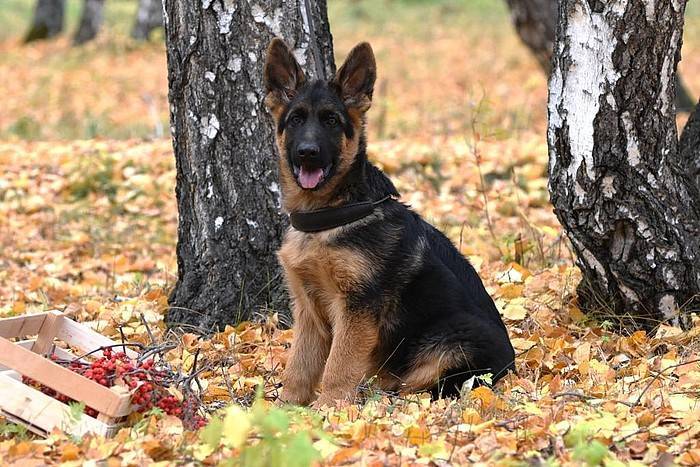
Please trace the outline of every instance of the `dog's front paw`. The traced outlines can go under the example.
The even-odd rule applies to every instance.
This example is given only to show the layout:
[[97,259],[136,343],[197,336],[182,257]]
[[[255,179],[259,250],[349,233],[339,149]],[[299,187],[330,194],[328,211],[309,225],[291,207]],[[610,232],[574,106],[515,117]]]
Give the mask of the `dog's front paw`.
[[312,398],[312,396],[304,392],[288,390],[285,388],[282,392],[280,399],[283,403],[296,405],[300,405],[304,406],[308,405]]
[[355,388],[348,388],[344,390],[326,391],[322,391],[318,398],[311,406],[315,409],[319,409],[325,407],[330,407],[343,406],[356,401],[357,393]]
[[279,399],[284,403],[298,405],[308,405],[315,396],[314,391],[303,386],[291,383],[283,383],[282,391]]
[[339,401],[329,396],[325,396],[322,394],[318,399],[311,404],[311,408],[318,410],[326,408],[334,407],[338,405]]

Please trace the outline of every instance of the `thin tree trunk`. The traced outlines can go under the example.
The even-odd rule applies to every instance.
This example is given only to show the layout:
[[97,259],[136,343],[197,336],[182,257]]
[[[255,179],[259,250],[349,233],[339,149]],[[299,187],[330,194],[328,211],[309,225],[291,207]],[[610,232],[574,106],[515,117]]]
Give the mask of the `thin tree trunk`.
[[136,20],[131,33],[132,38],[139,40],[147,40],[153,30],[163,26],[163,7],[162,0],[139,0],[138,10],[137,11]]
[[103,21],[104,0],[85,0],[79,26],[73,40],[74,45],[80,45],[94,39],[97,35],[102,25]]
[[263,69],[266,48],[273,36],[280,36],[288,42],[310,76],[318,76],[317,68],[328,77],[334,73],[332,42],[327,19],[325,0],[277,0],[256,3],[225,0],[165,0],[165,17],[172,135],[177,168],[178,232],[178,280],[170,297],[171,308],[166,319],[170,325],[188,324],[206,332],[214,326],[252,318],[262,309],[272,309],[287,313],[287,301],[276,256],[285,223],[281,214],[276,152],[272,122],[264,108]]
[[697,308],[696,295],[700,293],[700,194],[684,167],[678,147],[673,100],[676,66],[679,61],[685,2],[676,0],[611,0],[603,3],[585,0],[563,0],[549,88],[549,108],[550,192],[555,211],[573,245],[584,278],[579,288],[579,299],[585,308],[604,309],[621,318],[628,317],[646,328],[661,321],[683,322],[689,310]]
[[60,34],[63,29],[64,18],[65,0],[38,0],[36,4],[33,20],[29,30],[26,35],[24,41],[26,43],[38,40],[50,38]]
[[[506,0],[510,9],[512,22],[519,37],[535,57],[546,74],[549,75],[551,68],[551,60],[556,28],[559,16],[558,11],[559,0]],[[676,106],[678,110],[689,112],[694,108],[695,102],[685,87],[679,74],[676,74]]]

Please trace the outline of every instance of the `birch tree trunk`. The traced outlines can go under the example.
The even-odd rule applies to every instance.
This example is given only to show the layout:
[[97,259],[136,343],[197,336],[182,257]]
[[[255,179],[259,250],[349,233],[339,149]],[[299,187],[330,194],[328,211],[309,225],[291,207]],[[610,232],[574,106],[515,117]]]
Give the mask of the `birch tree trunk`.
[[163,24],[163,7],[162,0],[139,0],[135,23],[132,29],[131,34],[132,38],[143,41],[148,39],[152,31],[162,26]]
[[697,296],[700,292],[700,197],[680,155],[675,124],[674,79],[680,52],[685,0],[611,0],[606,2],[582,0],[563,0],[549,88],[549,109],[550,192],[555,211],[573,245],[584,278],[579,288],[579,299],[586,308],[606,311],[621,318],[629,317],[637,324],[649,328],[660,321],[683,322],[689,310],[697,310]]
[[64,18],[65,0],[38,0],[36,4],[33,20],[29,30],[24,38],[25,43],[53,37],[61,33],[63,29]]
[[[559,0],[506,0],[511,12],[511,18],[516,31],[522,42],[527,46],[538,61],[544,72],[549,75],[551,68],[551,61],[553,45],[559,16],[558,12]],[[676,104],[678,109],[689,112],[694,108],[695,101],[690,96],[679,74],[676,74]]]
[[73,39],[73,43],[76,45],[80,45],[94,39],[97,35],[102,25],[104,14],[104,0],[85,0],[78,29]]
[[178,280],[169,300],[171,308],[166,319],[170,325],[191,325],[202,331],[210,331],[214,326],[249,319],[262,310],[276,310],[287,313],[287,301],[276,256],[285,224],[281,214],[276,152],[272,122],[264,107],[263,68],[266,48],[274,35],[285,39],[310,77],[331,76],[335,70],[325,0],[309,0],[253,2],[222,0],[165,0],[165,18],[172,136],[177,168],[177,196],[179,217],[177,250]]

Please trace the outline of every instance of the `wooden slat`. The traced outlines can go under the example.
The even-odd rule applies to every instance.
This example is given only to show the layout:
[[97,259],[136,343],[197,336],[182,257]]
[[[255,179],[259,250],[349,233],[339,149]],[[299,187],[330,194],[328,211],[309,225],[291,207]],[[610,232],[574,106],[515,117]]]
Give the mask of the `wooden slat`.
[[39,313],[41,314],[28,315],[6,318],[0,320],[0,336],[7,339],[21,337],[32,336],[37,335],[48,313]]
[[22,375],[19,373],[13,370],[0,370],[0,375],[4,375],[9,377],[18,381],[22,381]]
[[31,349],[33,352],[41,355],[45,355],[50,352],[57,332],[65,319],[66,319],[63,314],[53,313],[49,313],[43,323],[40,329],[35,343]]
[[[61,340],[69,344],[78,348],[85,353],[90,352],[101,347],[114,346],[116,342],[76,322],[66,317],[63,321],[57,332],[56,337]],[[133,358],[137,358],[138,354],[126,346],[126,352],[129,357]],[[98,357],[103,354],[97,351],[94,355]],[[121,347],[113,349],[116,351],[122,351]]]
[[25,425],[33,432],[44,435],[56,427],[69,432],[76,436],[82,436],[90,432],[107,436],[113,434],[115,426],[96,419],[84,414],[74,421],[69,418],[69,406],[4,374],[0,374],[0,392],[2,396],[0,403],[1,410],[12,419]]
[[[59,359],[66,360],[71,360],[75,358],[75,355],[59,347],[54,348],[54,352],[58,357]],[[15,344],[29,350],[31,350],[34,345],[37,339],[29,339],[15,342]],[[0,372],[8,369],[8,368],[0,364]]]
[[[70,352],[64,349],[56,346],[53,350],[55,355],[62,360],[72,360],[76,358],[76,356]],[[29,340],[23,340],[14,343],[17,345],[19,345],[32,351],[36,339],[31,339]]]
[[107,388],[87,379],[80,375],[22,347],[16,345],[4,338],[0,338],[0,364],[17,371],[73,399],[81,401],[98,411],[112,417],[121,417],[130,413],[130,396],[124,388]]

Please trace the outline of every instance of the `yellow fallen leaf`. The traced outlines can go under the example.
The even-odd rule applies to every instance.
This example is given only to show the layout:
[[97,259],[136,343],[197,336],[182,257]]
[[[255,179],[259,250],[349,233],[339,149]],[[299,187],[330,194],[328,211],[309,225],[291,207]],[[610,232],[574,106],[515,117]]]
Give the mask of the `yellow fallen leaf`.
[[61,451],[61,461],[65,462],[68,461],[77,460],[80,455],[80,448],[73,443],[69,443],[62,446]]
[[206,393],[205,397],[209,400],[214,400],[224,398],[231,398],[231,392],[227,386],[217,385],[210,385]]
[[474,389],[470,392],[470,397],[473,399],[479,400],[484,406],[488,406],[493,402],[496,397],[492,390],[485,386],[481,386]]
[[94,450],[95,448],[99,454],[101,458],[106,458],[110,457],[113,453],[120,445],[120,443],[116,441],[103,441],[105,442],[98,443],[94,446]]
[[595,376],[598,380],[612,382],[615,377],[615,371],[606,364],[596,359],[591,359],[589,362],[589,366],[591,371]]
[[[339,450],[334,454],[329,463],[331,465],[341,465],[350,461],[361,451],[358,447],[349,447],[347,448],[343,448]],[[323,451],[321,451],[321,452],[323,456]]]
[[691,465],[695,466],[700,465],[700,448],[696,448],[694,449],[690,449],[686,451],[678,458],[678,462],[682,465]]
[[194,354],[188,351],[186,348],[182,348],[181,363],[182,361],[182,372],[189,372],[194,364]]
[[464,423],[474,425],[482,422],[481,415],[475,409],[471,408],[465,408],[462,413],[462,419]]
[[336,444],[332,442],[325,438],[322,438],[313,443],[314,448],[316,448],[321,455],[322,458],[327,458],[337,453],[341,448]]
[[222,436],[224,443],[234,448],[240,448],[246,440],[251,426],[249,414],[236,405],[231,405],[227,410],[223,421]]
[[154,460],[162,460],[165,458],[170,456],[172,452],[172,447],[163,443],[157,439],[150,439],[143,442],[142,448],[146,454]]
[[690,412],[696,409],[700,408],[700,401],[696,398],[691,398],[686,395],[682,394],[673,394],[668,396],[668,400],[670,405],[674,412],[673,415],[676,416],[680,416],[685,413]]
[[449,458],[449,452],[444,441],[442,440],[436,440],[438,441],[422,444],[418,449],[418,455],[425,458],[438,459],[443,460]]
[[526,413],[539,416],[542,416],[543,414],[542,410],[533,402],[529,401],[523,404],[523,409]]
[[645,410],[638,415],[636,420],[638,425],[644,427],[650,426],[656,419],[655,415],[649,411]]
[[193,457],[198,461],[202,462],[208,457],[215,451],[215,447],[211,446],[206,443],[198,443],[194,446],[193,453]]
[[424,426],[420,426],[414,425],[407,428],[405,434],[409,443],[417,446],[425,443],[430,440],[430,431]]
[[517,284],[509,283],[501,286],[497,292],[500,297],[506,299],[513,299],[522,296],[524,287],[522,284]]
[[13,303],[12,308],[12,312],[16,314],[23,314],[26,310],[26,303],[23,301],[17,301]]
[[674,337],[679,335],[683,333],[682,329],[678,327],[670,326],[662,324],[659,327],[656,333],[655,338],[660,339]]
[[527,316],[528,312],[522,305],[516,304],[508,304],[503,310],[503,317],[509,320],[514,321],[518,321],[522,320]]
[[572,356],[575,362],[580,365],[584,362],[590,361],[591,345],[589,342],[587,342],[577,346]]
[[568,314],[571,319],[575,322],[579,322],[584,320],[585,318],[586,320],[586,315],[582,312],[578,306],[574,305],[570,305],[568,308]]
[[371,427],[366,421],[362,420],[357,420],[352,423],[350,432],[351,434],[351,438],[355,441],[361,441],[367,438],[371,435]]

